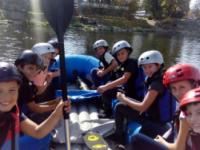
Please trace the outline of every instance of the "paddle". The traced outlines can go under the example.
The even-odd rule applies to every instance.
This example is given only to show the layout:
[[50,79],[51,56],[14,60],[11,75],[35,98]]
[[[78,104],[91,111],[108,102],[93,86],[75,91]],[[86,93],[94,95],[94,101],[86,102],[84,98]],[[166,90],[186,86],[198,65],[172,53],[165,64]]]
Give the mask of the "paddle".
[[[40,1],[41,3],[42,9],[46,18],[50,25],[52,27],[56,34],[58,39],[58,41],[60,44],[60,61],[61,79],[62,83],[61,81],[62,96],[63,100],[67,100],[67,86],[66,77],[64,49],[64,35],[67,28],[69,24],[73,14],[74,2],[73,0],[42,0]],[[64,113],[65,125],[65,131],[66,149],[69,150],[71,149],[70,141],[69,128],[69,114]]]

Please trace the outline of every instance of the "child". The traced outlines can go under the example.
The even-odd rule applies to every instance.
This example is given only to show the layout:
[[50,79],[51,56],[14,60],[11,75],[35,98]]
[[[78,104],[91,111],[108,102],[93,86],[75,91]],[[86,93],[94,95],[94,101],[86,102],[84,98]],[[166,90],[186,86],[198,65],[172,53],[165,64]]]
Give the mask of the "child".
[[60,76],[60,69],[54,66],[58,66],[58,65],[55,58],[60,54],[60,45],[57,39],[58,38],[55,38],[48,41],[48,43],[52,45],[54,47],[55,51],[52,55],[52,57],[50,61],[50,64],[48,70],[52,72],[56,72],[58,76],[59,74]]
[[[37,86],[38,90],[38,95],[41,95],[51,83],[52,79],[56,77],[60,76],[60,71],[52,72],[48,71],[49,65],[50,67],[50,61],[52,60],[52,56],[54,52],[55,54],[55,50],[51,44],[47,43],[38,43],[33,46],[32,51],[36,53],[42,57],[44,64],[46,67],[46,69],[45,70],[40,72],[33,80],[34,84]],[[52,95],[52,96],[49,97],[54,97],[51,93],[54,93],[54,91],[52,91],[48,93],[45,95]],[[50,87],[52,87],[51,85]],[[50,91],[50,89],[48,90]]]
[[186,143],[186,148],[184,149],[198,150],[200,147],[200,142],[199,144],[200,138],[200,113],[199,115],[200,107],[200,88],[196,88],[192,90],[191,90],[184,95],[181,99],[180,105],[180,109],[183,113],[188,124],[190,129],[187,137],[185,139],[188,141],[180,141],[181,145],[183,143]]
[[55,37],[55,39],[52,39],[47,42],[52,45],[54,47],[55,51],[52,58],[53,60],[58,54],[59,56],[60,50],[58,41]]
[[[44,103],[50,107],[55,106],[55,108],[59,101],[57,100],[55,100],[55,91],[54,86],[52,83],[52,79],[60,75],[60,73],[59,71],[55,72],[52,72],[48,71],[48,70],[52,56],[55,52],[55,50],[51,44],[47,43],[38,43],[34,45],[32,49],[33,52],[36,53],[42,57],[44,64],[46,67],[46,69],[41,71],[38,75],[36,75],[32,81],[33,81],[33,84],[37,87],[37,91],[35,99],[34,97],[35,102],[40,103]],[[40,114],[33,112],[29,111],[30,115],[27,117],[29,117],[36,122],[39,123],[45,119],[50,113],[48,110],[47,112],[45,111],[42,115],[40,112]],[[42,109],[41,110],[42,112]]]
[[22,111],[27,115],[29,109],[33,111],[34,112],[42,113],[44,112],[48,112],[54,110],[57,105],[58,104],[53,105],[43,104],[45,105],[39,104],[38,105],[35,101],[35,97],[37,92],[37,88],[36,87],[33,83],[34,78],[42,71],[46,70],[46,66],[44,66],[42,58],[37,54],[30,50],[24,50],[18,58],[16,59],[15,64],[17,67],[22,76],[22,85],[20,86],[19,93],[19,99],[18,103],[20,110],[21,111]]
[[129,43],[126,41],[122,40],[115,43],[112,49],[112,54],[116,59],[119,63],[119,67],[116,73],[117,79],[100,86],[97,88],[98,92],[104,94],[102,95],[103,105],[104,109],[107,116],[110,117],[112,114],[112,110],[111,105],[112,99],[116,98],[116,94],[118,90],[120,87],[124,87],[126,89],[124,89],[127,95],[131,97],[136,97],[136,95],[134,89],[134,80],[136,79],[138,70],[137,61],[138,60],[129,58],[130,55],[133,50]]
[[[165,73],[163,78],[163,82],[167,88],[168,87],[171,90],[172,94],[177,98],[178,102],[179,102],[183,105],[181,98],[185,93],[194,88],[199,86],[200,77],[200,73],[198,69],[195,67],[191,65],[187,64],[178,64],[169,68]],[[177,118],[177,123],[175,127],[177,128],[178,132],[177,138],[176,139],[174,143],[170,143],[165,140],[164,138],[159,135],[158,135],[156,139],[154,140],[141,134],[135,135],[132,139],[132,141],[130,145],[125,149],[132,150],[138,150],[136,149],[145,150],[151,148],[153,150],[182,150],[191,150],[186,148],[185,149],[186,140],[188,135],[189,129],[189,127],[187,121],[184,116],[181,112],[179,118]]]
[[[56,50],[51,44],[47,43],[38,43],[36,44],[32,47],[32,51],[36,53],[42,57],[44,64],[46,67],[47,68],[46,71],[50,69],[51,65],[50,67],[52,59],[54,59],[55,56],[54,56],[56,52],[57,54]],[[60,76],[60,71],[58,70],[57,71],[49,72],[48,71],[47,81],[50,83],[53,78]]]
[[51,44],[47,43],[38,43],[34,45],[33,44],[32,51],[34,52],[41,56],[42,56],[44,64],[48,69],[48,67],[50,63],[51,58],[52,60],[52,56],[55,52],[55,50]]
[[113,70],[117,67],[117,62],[113,56],[108,52],[108,44],[105,40],[101,39],[99,40],[97,40],[93,45],[93,49],[95,50],[96,54],[100,61],[100,65],[104,65],[98,68],[92,69],[91,74],[92,79],[94,83],[95,88],[96,88],[101,85],[105,84],[107,81],[111,80]]
[[20,130],[25,133],[36,138],[41,138],[47,135],[55,126],[62,116],[63,112],[63,108],[65,105],[65,112],[69,112],[70,108],[70,104],[67,102],[63,103],[65,102],[60,101],[60,102],[54,111],[49,118],[45,120],[42,124],[38,125],[33,122],[20,113],[17,104],[18,96],[18,92],[20,88],[20,84],[22,83],[21,76],[14,65],[4,62],[0,62],[0,131],[0,149],[3,150],[11,150],[18,149],[18,143],[19,145],[18,139]]
[[136,120],[137,121],[142,125],[142,133],[144,133],[148,135],[149,136],[154,137],[159,133],[161,134],[167,131],[167,124],[166,122],[162,122],[160,116],[160,110],[159,99],[163,99],[163,97],[165,90],[164,86],[162,83],[162,72],[164,64],[164,62],[162,54],[158,51],[154,50],[150,50],[145,52],[141,54],[138,60],[138,64],[144,71],[147,77],[145,84],[146,88],[147,89],[146,94],[142,102],[125,96],[125,94],[120,92],[117,93],[117,98],[121,103],[117,104],[115,114],[116,130],[116,134],[118,138],[118,142],[121,144],[125,144],[125,134],[124,121]]

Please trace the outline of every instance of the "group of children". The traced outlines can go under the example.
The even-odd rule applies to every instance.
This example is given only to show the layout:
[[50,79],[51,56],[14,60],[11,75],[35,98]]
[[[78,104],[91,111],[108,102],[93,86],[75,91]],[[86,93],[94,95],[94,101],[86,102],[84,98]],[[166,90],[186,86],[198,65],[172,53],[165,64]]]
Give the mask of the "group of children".
[[[198,69],[192,65],[186,64],[177,64],[164,71],[164,60],[162,54],[156,50],[150,50],[141,54],[138,59],[130,58],[130,54],[133,52],[133,48],[128,42],[123,40],[116,42],[110,53],[107,41],[100,39],[93,44],[93,48],[101,63],[99,68],[94,68],[91,72],[91,76],[94,84],[92,88],[96,88],[98,92],[102,94],[102,101],[104,112],[107,117],[114,117],[116,126],[113,138],[118,144],[115,148],[115,150],[125,149],[130,150],[156,150],[198,150],[200,147],[199,141],[200,137],[200,90],[199,86],[200,80],[200,73]],[[53,95],[51,97],[52,79],[60,75],[60,70],[55,70],[51,71],[50,69],[55,57],[59,52],[59,42],[52,40],[47,43],[38,43],[33,46],[31,50],[24,50],[16,60],[14,64],[4,62],[0,62],[0,149],[5,150],[11,149],[13,150],[18,149],[22,150],[31,149],[43,150],[48,149],[51,138],[50,133],[63,115],[63,108],[68,114],[70,111],[70,101],[63,101],[59,98],[55,99]],[[132,121],[136,121],[142,125],[141,133],[133,135],[130,142],[128,144],[125,137],[127,124]],[[169,100],[170,111],[165,112],[164,117],[162,113],[166,106],[160,104]],[[173,103],[177,103],[177,114],[174,120],[172,121],[174,110]],[[172,140],[162,135],[167,133],[172,136]],[[137,87],[142,83],[140,89]],[[142,91],[143,94],[137,94]]]
[[[171,67],[164,71],[164,60],[162,54],[156,50],[150,50],[141,54],[138,59],[133,59],[129,57],[133,49],[127,41],[119,41],[114,44],[110,54],[108,51],[108,45],[106,41],[101,39],[95,42],[93,46],[97,56],[99,57],[101,62],[105,65],[92,73],[94,83],[98,77],[97,91],[102,94],[103,109],[104,109],[106,116],[114,117],[116,126],[114,135],[111,138],[115,140],[118,144],[115,149],[141,150],[145,149],[154,150],[198,150],[200,146],[199,142],[200,138],[200,123],[199,119],[200,103],[200,90],[199,86],[200,78],[200,74],[198,69],[192,65],[186,64],[178,64]],[[136,121],[142,125],[141,133],[134,135],[128,144],[125,136],[126,132],[127,125],[131,121]],[[140,74],[140,69],[141,67],[146,77],[143,82],[144,84],[144,93],[143,97],[138,97],[137,92],[138,92],[136,82],[135,82]],[[113,102],[116,97],[119,102],[113,106]],[[169,107],[169,111],[162,113],[165,107]],[[166,103],[160,104],[168,101],[168,106]],[[176,111],[178,115],[174,114],[176,108]]]
[[[1,131],[0,140],[0,149],[5,150],[18,150],[16,149],[25,150],[29,149],[36,150],[34,149],[41,150],[49,149],[49,145],[51,140],[51,132],[55,127],[63,115],[63,109],[66,113],[70,113],[70,102],[61,100],[61,98],[54,100],[50,101],[47,97],[42,102],[44,103],[37,103],[38,95],[45,95],[45,92],[48,91],[48,87],[51,85],[51,81],[54,77],[59,76],[59,70],[56,72],[52,72],[48,71],[49,66],[51,61],[53,61],[56,51],[54,47],[49,43],[38,43],[33,46],[32,50],[24,50],[16,60],[14,65],[10,63],[4,62],[0,62],[0,133]],[[47,113],[45,115],[42,113]]]

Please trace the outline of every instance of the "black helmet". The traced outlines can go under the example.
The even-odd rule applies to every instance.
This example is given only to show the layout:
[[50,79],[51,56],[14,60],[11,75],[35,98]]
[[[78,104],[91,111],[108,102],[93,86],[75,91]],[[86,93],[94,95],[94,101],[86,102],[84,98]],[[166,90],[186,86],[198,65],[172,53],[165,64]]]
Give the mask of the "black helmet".
[[13,64],[5,62],[0,62],[0,82],[15,80],[19,83],[21,83],[21,76],[17,69]]
[[52,45],[54,48],[59,49],[59,43],[57,39],[58,38],[55,38],[48,41],[48,43]]
[[40,55],[37,54],[30,50],[24,50],[18,58],[16,59],[15,64],[16,66],[21,65],[30,64],[35,65],[40,69],[44,70],[45,68],[43,61]]

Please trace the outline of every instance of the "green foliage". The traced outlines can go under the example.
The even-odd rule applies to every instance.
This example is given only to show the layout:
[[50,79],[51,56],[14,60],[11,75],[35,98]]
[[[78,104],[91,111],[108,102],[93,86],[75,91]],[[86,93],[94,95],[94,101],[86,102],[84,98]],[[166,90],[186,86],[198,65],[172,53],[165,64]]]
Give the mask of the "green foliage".
[[129,5],[129,12],[131,13],[135,13],[135,11],[137,11],[139,7],[138,4],[138,0],[133,0],[129,3],[128,7]]
[[187,15],[187,14],[189,10],[189,5],[190,1],[188,0],[145,0],[144,2],[145,10],[151,14],[152,14],[152,17],[158,19],[163,19],[168,17],[177,18],[181,18]]

